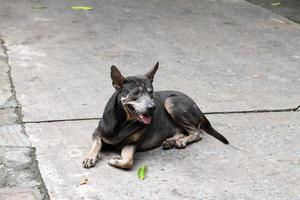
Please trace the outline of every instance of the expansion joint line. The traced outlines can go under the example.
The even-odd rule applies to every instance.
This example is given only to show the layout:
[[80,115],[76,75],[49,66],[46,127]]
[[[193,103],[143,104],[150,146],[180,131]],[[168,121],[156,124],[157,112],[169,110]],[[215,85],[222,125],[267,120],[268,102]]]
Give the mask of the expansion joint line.
[[[227,111],[221,112],[223,111],[217,112],[207,112],[203,114],[209,115],[226,114],[238,114],[257,113],[269,113],[288,112],[296,112],[300,111],[300,105],[298,105],[298,106],[294,108],[280,109],[271,109],[253,110],[235,111]],[[99,120],[102,118],[95,117],[92,117],[88,118],[78,118],[60,119],[56,119],[33,121],[23,121],[23,123],[27,124],[46,123],[64,122],[81,121]]]

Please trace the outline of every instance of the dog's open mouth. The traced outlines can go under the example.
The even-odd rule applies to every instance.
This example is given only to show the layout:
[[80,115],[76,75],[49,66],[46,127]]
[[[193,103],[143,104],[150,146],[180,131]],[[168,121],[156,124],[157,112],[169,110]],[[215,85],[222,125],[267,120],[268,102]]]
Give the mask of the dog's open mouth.
[[130,105],[128,107],[130,111],[134,114],[139,121],[145,124],[150,124],[152,120],[152,117],[151,116],[146,114],[142,114],[138,112]]
[[144,123],[145,124],[150,124],[151,122],[152,117],[148,115],[142,114],[138,114],[138,120]]

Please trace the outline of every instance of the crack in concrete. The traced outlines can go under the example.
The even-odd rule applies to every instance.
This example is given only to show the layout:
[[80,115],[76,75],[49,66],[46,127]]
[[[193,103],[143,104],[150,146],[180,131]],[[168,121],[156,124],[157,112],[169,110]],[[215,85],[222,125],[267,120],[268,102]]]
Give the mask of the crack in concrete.
[[[14,105],[14,111],[17,116],[17,118],[16,123],[21,125],[22,129],[21,128],[21,133],[26,134],[25,126],[23,120],[22,107],[17,98],[16,93],[15,87],[13,82],[12,73],[12,67],[9,63],[8,48],[7,50],[6,44],[4,40],[0,38],[0,48],[3,48],[4,51],[5,61],[8,67],[8,75],[11,89],[11,93],[12,95],[9,100],[13,99],[16,105],[15,107]],[[42,194],[43,195],[43,199],[47,200],[51,200],[50,199],[48,192],[41,175],[38,166],[38,162],[36,158],[35,149],[34,147],[30,147],[35,151],[31,153],[30,156],[32,160],[36,165],[37,166],[36,175],[39,179],[41,184],[40,185],[38,188]]]
[[30,148],[31,148],[31,149],[36,147],[28,146],[21,146],[7,145],[0,145],[0,148],[13,148],[17,149],[17,148],[21,149],[25,149]]
[[9,109],[9,108],[13,108],[17,107],[17,104],[13,96],[10,96],[6,101],[4,104],[0,105],[0,110]]
[[300,111],[300,109],[299,111],[300,105],[296,106],[298,107],[293,108],[277,109],[264,109],[252,110],[236,111],[232,111],[216,112],[208,112],[203,114],[205,114],[209,115],[210,114],[239,114],[256,113],[269,113],[286,112],[296,112]]
[[[288,112],[299,112],[300,110],[300,105],[298,105],[298,106],[294,108],[278,109],[265,109],[257,110],[231,111],[226,111],[208,112],[204,112],[205,115],[209,115],[228,114],[240,114],[259,113],[269,113]],[[24,124],[46,123],[65,122],[80,121],[84,121],[99,120],[102,118],[96,117],[92,117],[88,118],[78,118],[60,119],[45,120],[31,121],[23,121]]]
[[61,122],[65,122],[80,121],[88,121],[95,120],[99,120],[102,118],[96,117],[93,117],[89,118],[77,118],[61,119],[46,120],[32,121],[25,121],[22,123],[26,124],[39,123],[46,123]]
[[15,112],[17,116],[17,123],[21,125],[24,130],[24,134],[25,132],[24,125],[23,127],[22,114],[22,110],[21,105],[18,101],[16,96],[16,92],[15,87],[13,83],[12,74],[12,68],[10,64],[9,65],[9,60],[7,52],[8,50],[6,46],[5,41],[2,39],[0,39],[0,44],[1,44],[0,48],[3,48],[5,57],[5,62],[6,62],[9,69],[7,73],[8,73],[11,89],[12,97],[15,101],[16,103]]

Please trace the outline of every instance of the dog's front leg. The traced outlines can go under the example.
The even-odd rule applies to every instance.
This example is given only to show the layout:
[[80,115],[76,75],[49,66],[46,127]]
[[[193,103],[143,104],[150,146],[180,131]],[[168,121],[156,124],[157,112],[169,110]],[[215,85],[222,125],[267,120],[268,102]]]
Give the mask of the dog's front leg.
[[133,156],[135,152],[136,148],[135,145],[127,145],[123,147],[121,153],[121,158],[113,158],[108,161],[109,165],[113,166],[118,168],[127,169],[131,168],[133,164]]
[[93,141],[92,146],[90,150],[87,154],[82,164],[84,168],[87,168],[94,167],[100,155],[100,151],[102,146],[101,138],[97,135],[94,133],[93,137]]

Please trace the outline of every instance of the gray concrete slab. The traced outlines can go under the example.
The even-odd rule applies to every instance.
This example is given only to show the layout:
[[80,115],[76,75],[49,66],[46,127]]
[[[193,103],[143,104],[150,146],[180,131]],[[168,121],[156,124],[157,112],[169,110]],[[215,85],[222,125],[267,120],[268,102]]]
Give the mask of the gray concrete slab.
[[[134,169],[127,171],[119,170],[109,166],[107,162],[109,158],[117,154],[113,152],[104,153],[95,168],[85,169],[81,167],[81,162],[90,145],[91,133],[97,124],[96,121],[69,122],[34,124],[27,124],[26,129],[31,141],[36,148],[36,152],[42,176],[52,200],[93,199],[201,199],[260,199],[281,200],[300,199],[300,153],[299,149],[300,113],[279,113],[236,115],[213,115],[208,116],[214,126],[230,140],[231,146],[224,145],[207,134],[202,141],[189,146],[183,150],[175,150],[164,151],[160,149],[136,154]],[[136,170],[143,165],[148,165],[148,172],[145,181],[139,180],[136,175]],[[86,185],[79,185],[81,177],[89,178]]]
[[29,141],[21,124],[21,117],[20,108],[15,97],[15,93],[10,74],[10,68],[7,62],[7,55],[3,46],[1,38],[0,39],[0,200],[47,200],[48,196],[42,181],[34,154],[34,150],[31,146]]
[[39,190],[28,187],[15,187],[11,188],[0,188],[0,200],[38,200],[42,199],[42,197]]
[[15,108],[4,108],[0,109],[0,126],[2,125],[6,125],[13,124],[17,122],[17,116],[15,112]]
[[17,108],[17,103],[15,97],[13,93],[10,77],[9,75],[10,69],[7,62],[7,56],[4,47],[3,48],[1,37],[0,40],[0,146],[13,146],[18,147],[31,146],[21,126],[17,122],[19,118],[16,112]]
[[6,146],[15,147],[29,147],[31,146],[29,141],[22,128],[21,125],[17,124],[13,124],[15,125],[10,125],[0,126],[0,147]]
[[[272,0],[246,0],[248,1],[263,7],[274,12],[283,16],[298,23],[300,23],[300,1],[296,0],[282,0],[278,1]],[[274,4],[275,2],[275,6]],[[279,6],[278,4],[279,2]]]
[[23,200],[37,200],[44,199],[48,196],[45,193],[37,166],[37,162],[34,157],[34,148],[27,148],[19,147],[21,148],[11,147],[0,147],[0,199],[5,200],[9,199],[10,200],[14,199]]
[[9,66],[7,64],[6,60],[6,56],[4,50],[1,45],[1,39],[0,41],[0,109],[10,107],[10,105],[8,105],[10,101],[11,95],[12,97],[10,82],[8,74],[9,70]]
[[[10,1],[0,0],[0,30],[8,51],[10,63],[19,101],[23,105],[24,121],[90,117],[100,116],[106,102],[113,91],[109,77],[109,67],[113,64],[119,66],[126,76],[144,72],[157,61],[161,61],[161,67],[155,80],[155,89],[171,89],[184,91],[194,98],[205,111],[223,111],[296,107],[300,101],[299,65],[300,61],[300,29],[299,25],[259,7],[242,0],[207,0],[203,1],[193,0],[184,1],[178,0],[129,0],[113,1],[109,0],[67,1],[56,0],[46,1]],[[87,5],[95,7],[93,11],[74,11],[69,8],[75,5]],[[31,9],[36,5],[46,6],[46,9]]]
[[15,100],[11,91],[11,86],[9,76],[9,67],[7,63],[6,56],[6,55],[2,46],[1,39],[0,41],[0,126],[2,125],[6,125],[15,123],[17,120],[17,116],[14,111],[17,106],[17,104]]

